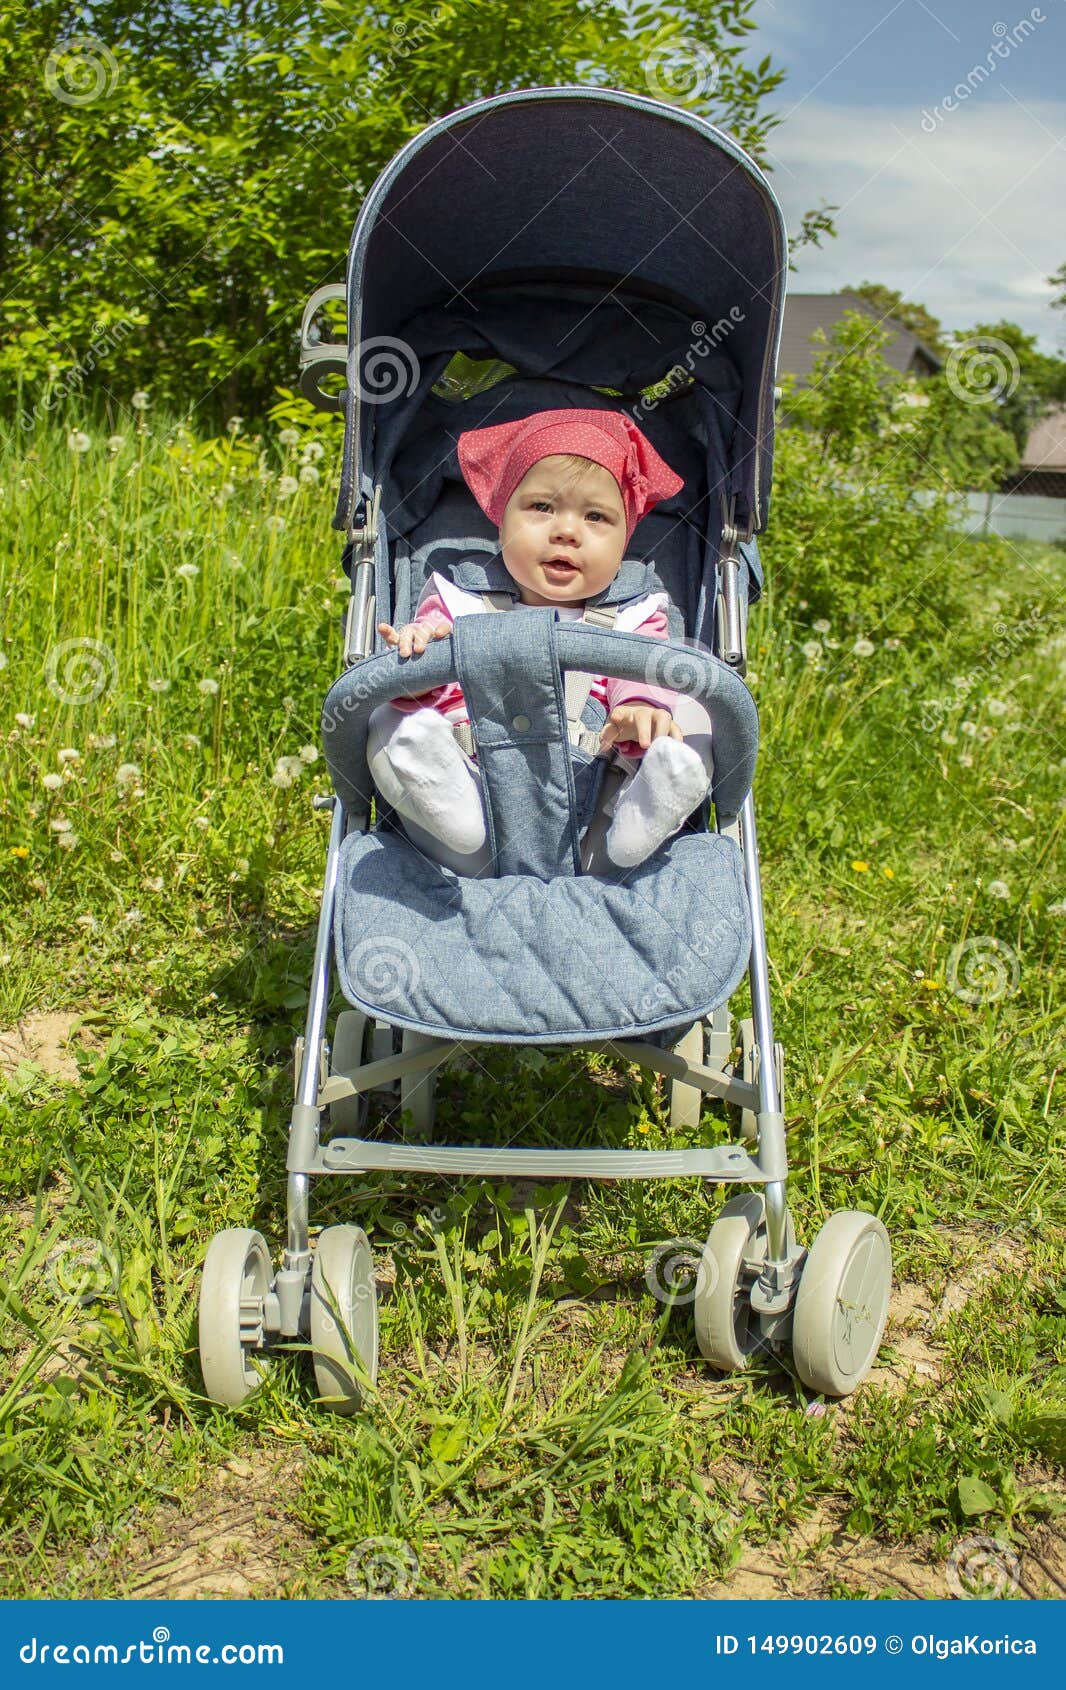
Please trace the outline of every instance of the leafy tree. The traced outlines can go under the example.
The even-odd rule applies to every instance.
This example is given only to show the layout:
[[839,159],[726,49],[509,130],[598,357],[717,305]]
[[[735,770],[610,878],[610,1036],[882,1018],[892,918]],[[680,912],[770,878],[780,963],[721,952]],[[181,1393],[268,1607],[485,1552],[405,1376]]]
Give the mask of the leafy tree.
[[0,325],[0,385],[40,392],[42,382],[107,394],[116,407],[137,387],[151,389],[153,400],[192,408],[206,426],[234,412],[259,417],[276,384],[294,380],[300,308],[313,286],[342,277],[345,247],[361,201],[395,150],[429,121],[478,97],[523,86],[568,83],[626,88],[679,102],[725,126],[758,158],[774,120],[762,106],[783,78],[766,57],[753,67],[747,58],[753,0],[702,0],[623,7],[608,0],[544,0],[535,7],[513,0],[392,0],[361,10],[339,0],[161,0],[0,0],[0,259],[4,300]]
[[955,346],[948,364],[959,372],[959,383],[965,391],[967,360],[972,356],[979,369],[985,363],[984,376],[998,391],[993,402],[996,421],[1012,435],[1019,452],[1023,451],[1033,425],[1051,404],[1066,402],[1066,361],[1039,351],[1035,337],[1013,322],[1001,320],[957,332],[954,338]]
[[948,349],[940,322],[920,303],[906,300],[900,292],[885,285],[866,281],[856,286],[851,286],[846,290],[868,301],[884,317],[891,317],[918,336],[928,348],[942,358],[946,357]]

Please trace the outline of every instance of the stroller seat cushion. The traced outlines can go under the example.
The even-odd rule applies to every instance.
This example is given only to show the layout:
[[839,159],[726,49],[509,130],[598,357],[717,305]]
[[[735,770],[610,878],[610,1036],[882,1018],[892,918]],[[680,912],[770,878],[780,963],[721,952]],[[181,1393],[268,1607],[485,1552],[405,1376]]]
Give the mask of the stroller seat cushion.
[[492,878],[459,877],[422,856],[401,833],[382,830],[348,835],[341,848],[335,914],[335,946],[341,990],[353,1006],[394,1025],[427,1034],[495,1043],[588,1042],[601,1038],[634,1037],[685,1027],[728,999],[746,970],[751,946],[751,928],[740,850],[730,838],[714,833],[679,834],[643,865],[613,877],[508,875]]

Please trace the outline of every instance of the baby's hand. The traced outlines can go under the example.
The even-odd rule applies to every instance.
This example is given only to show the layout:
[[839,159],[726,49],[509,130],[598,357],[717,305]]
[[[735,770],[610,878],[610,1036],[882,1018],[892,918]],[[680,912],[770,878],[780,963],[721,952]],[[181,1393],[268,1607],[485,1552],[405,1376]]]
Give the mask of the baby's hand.
[[668,710],[644,704],[633,703],[617,705],[612,711],[602,731],[600,742],[601,752],[618,742],[636,741],[645,750],[655,738],[665,735],[680,740],[684,737]]
[[414,622],[404,625],[399,631],[384,621],[378,624],[378,631],[390,647],[398,647],[400,658],[407,658],[424,652],[429,641],[446,637],[451,631],[451,624],[442,618],[438,618],[433,621]]

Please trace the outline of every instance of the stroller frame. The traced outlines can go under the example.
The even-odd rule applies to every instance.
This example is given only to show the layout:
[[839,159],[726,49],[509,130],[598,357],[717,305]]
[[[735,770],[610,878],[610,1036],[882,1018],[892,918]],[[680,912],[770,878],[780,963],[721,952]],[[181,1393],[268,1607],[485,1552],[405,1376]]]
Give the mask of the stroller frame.
[[[618,1180],[697,1177],[706,1183],[759,1188],[729,1200],[711,1230],[697,1279],[695,1310],[700,1351],[719,1369],[744,1367],[757,1350],[792,1354],[803,1383],[830,1395],[844,1395],[859,1383],[876,1355],[887,1312],[892,1257],[881,1221],[853,1210],[834,1214],[808,1250],[797,1243],[786,1196],[788,1169],[782,1090],[783,1051],[775,1041],[754,803],[750,785],[735,815],[715,814],[715,828],[739,848],[751,921],[751,1022],[741,1024],[741,1063],[729,1061],[734,1045],[728,999],[669,1048],[632,1038],[571,1040],[573,1048],[606,1052],[664,1076],[672,1085],[672,1119],[696,1124],[704,1095],[740,1107],[743,1142],[671,1151],[443,1145],[342,1136],[319,1142],[323,1110],[356,1120],[370,1091],[420,1087],[428,1099],[436,1070],[472,1042],[404,1031],[401,1049],[387,1018],[358,1027],[358,1059],[333,1062],[327,1022],[335,962],[335,918],[342,843],[350,832],[370,827],[370,807],[347,806],[339,793],[314,800],[332,815],[306,1020],[295,1050],[295,1094],[287,1142],[287,1240],[277,1273],[261,1235],[240,1228],[218,1235],[208,1253],[200,1299],[201,1353],[209,1396],[237,1403],[258,1383],[257,1359],[276,1341],[311,1340],[320,1394],[343,1413],[358,1407],[377,1358],[376,1300],[369,1244],[358,1226],[330,1227],[311,1250],[310,1183],[317,1177],[385,1170],[427,1174]],[[748,601],[740,586],[744,547],[766,520],[774,371],[764,352],[747,400],[749,449],[729,489],[722,493],[714,620],[719,659],[741,677],[745,672]],[[352,586],[343,641],[345,669],[373,654],[375,617],[374,572],[382,547],[381,490],[359,474],[362,428],[358,384],[352,381],[354,428],[349,417],[338,525],[346,531]],[[678,108],[609,90],[541,89],[494,96],[431,125],[402,151],[401,159],[470,118],[540,103],[584,100],[654,115],[656,122],[695,128],[776,209],[766,181],[730,138]],[[324,301],[346,291],[332,285],[317,290],[305,310],[302,341],[303,389],[325,409],[338,405],[319,385],[323,374],[344,364],[351,378],[351,347],[312,339],[310,322]],[[359,234],[398,167],[395,160],[371,194],[356,230],[350,267],[350,330],[357,341],[362,325],[351,317],[367,243]],[[779,293],[773,293],[765,325],[775,350],[780,328]]]

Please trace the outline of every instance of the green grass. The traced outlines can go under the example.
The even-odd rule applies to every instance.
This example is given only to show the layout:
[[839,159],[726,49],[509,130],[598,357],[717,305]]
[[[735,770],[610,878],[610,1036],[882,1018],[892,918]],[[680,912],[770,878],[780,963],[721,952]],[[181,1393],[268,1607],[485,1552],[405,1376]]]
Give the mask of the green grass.
[[[892,1232],[899,1281],[945,1317],[917,1338],[939,1360],[939,1378],[912,1372],[908,1329],[889,1335],[876,1381],[819,1417],[789,1374],[765,1366],[726,1381],[704,1368],[686,1307],[664,1310],[647,1291],[643,1269],[657,1243],[704,1234],[716,1209],[693,1182],[554,1188],[375,1177],[315,1187],[312,1221],[361,1220],[384,1268],[381,1377],[362,1417],[340,1422],[315,1404],[307,1356],[283,1355],[246,1408],[224,1413],[201,1397],[194,1331],[198,1267],[216,1229],[251,1224],[281,1245],[292,1041],[302,1025],[327,828],[309,801],[327,782],[320,757],[289,784],[272,782],[277,759],[314,746],[320,699],[339,667],[337,544],[329,528],[336,440],[295,494],[279,495],[279,474],[298,473],[302,448],[164,435],[150,424],[117,449],[72,453],[59,429],[0,444],[1,1028],[45,1010],[78,1012],[96,1041],[69,1084],[26,1064],[0,1082],[3,1283],[0,1530],[7,1595],[121,1594],[165,1510],[195,1506],[228,1460],[299,1455],[298,1480],[272,1501],[305,1548],[283,1577],[293,1596],[393,1586],[420,1597],[651,1596],[699,1594],[756,1546],[788,1542],[798,1520],[827,1520],[929,1562],[977,1532],[1018,1544],[1060,1508],[1066,1402],[1061,981],[1062,931],[1064,552],[960,539],[950,559],[952,599],[970,612],[941,625],[935,580],[899,583],[899,621],[858,627],[843,601],[817,633],[796,584],[756,609],[750,646],[763,740],[756,790],[777,1031],[785,1043],[791,1201],[804,1239],[838,1206],[877,1212]],[[486,1050],[439,1079],[439,1126],[486,1143],[523,1131],[552,1143],[667,1144],[667,1098],[655,1078],[602,1058]],[[72,640],[98,641],[78,669],[59,649]],[[703,1131],[736,1128],[710,1108]]]

